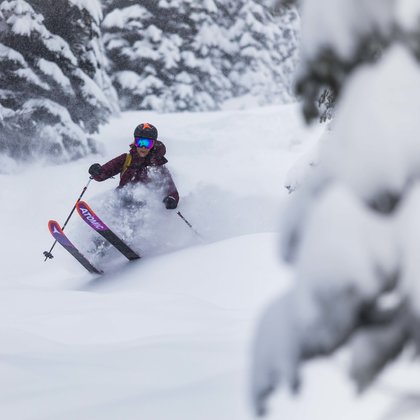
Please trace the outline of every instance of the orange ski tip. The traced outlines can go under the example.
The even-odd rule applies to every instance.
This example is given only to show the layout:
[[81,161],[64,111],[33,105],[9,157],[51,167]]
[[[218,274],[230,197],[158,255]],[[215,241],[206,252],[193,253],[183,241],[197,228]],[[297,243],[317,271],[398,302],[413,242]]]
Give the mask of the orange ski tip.
[[61,233],[62,231],[62,230],[58,222],[54,220],[49,220],[48,225],[49,230],[52,234],[53,230],[52,226],[54,225]]
[[95,214],[94,212],[86,202],[82,200],[81,200],[77,202],[76,207],[77,210],[80,215],[82,215],[81,211],[80,210],[80,206],[84,206],[86,208],[93,214]]

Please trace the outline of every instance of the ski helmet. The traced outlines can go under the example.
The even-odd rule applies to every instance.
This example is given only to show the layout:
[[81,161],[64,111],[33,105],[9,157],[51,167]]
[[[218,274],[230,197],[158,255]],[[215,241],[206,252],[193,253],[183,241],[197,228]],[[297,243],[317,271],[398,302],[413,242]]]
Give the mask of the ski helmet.
[[134,137],[143,137],[148,138],[153,140],[157,140],[158,135],[158,131],[157,128],[152,125],[148,123],[142,123],[135,128],[134,133]]

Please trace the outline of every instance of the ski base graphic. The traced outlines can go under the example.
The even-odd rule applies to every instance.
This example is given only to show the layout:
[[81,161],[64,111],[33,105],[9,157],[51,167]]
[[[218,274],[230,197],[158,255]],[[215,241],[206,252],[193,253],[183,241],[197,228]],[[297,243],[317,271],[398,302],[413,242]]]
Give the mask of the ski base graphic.
[[80,252],[71,242],[64,233],[59,224],[59,223],[54,220],[50,220],[48,223],[48,227],[50,232],[57,242],[65,248],[77,261],[91,273],[102,274],[103,272],[92,265],[88,259],[82,254]]
[[79,201],[76,206],[77,211],[81,217],[87,224],[104,238],[111,244],[129,260],[135,260],[140,258],[140,256],[115,234],[96,214],[89,206],[85,201]]

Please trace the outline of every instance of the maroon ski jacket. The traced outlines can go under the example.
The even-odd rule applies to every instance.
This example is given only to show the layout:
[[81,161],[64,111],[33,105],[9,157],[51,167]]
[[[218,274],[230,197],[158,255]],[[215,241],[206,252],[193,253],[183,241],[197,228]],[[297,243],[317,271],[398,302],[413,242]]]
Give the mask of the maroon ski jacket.
[[134,184],[139,183],[148,184],[151,180],[151,168],[153,168],[154,180],[157,175],[164,188],[165,194],[164,198],[167,196],[172,196],[178,204],[179,198],[179,194],[168,169],[164,166],[168,161],[164,156],[166,153],[166,147],[162,142],[156,141],[154,146],[146,157],[142,158],[137,152],[136,148],[132,146],[130,151],[131,161],[128,167],[123,172],[127,156],[126,152],[119,156],[102,165],[102,173],[92,178],[97,181],[103,181],[119,174],[121,174],[120,182],[118,188],[121,188],[130,183]]

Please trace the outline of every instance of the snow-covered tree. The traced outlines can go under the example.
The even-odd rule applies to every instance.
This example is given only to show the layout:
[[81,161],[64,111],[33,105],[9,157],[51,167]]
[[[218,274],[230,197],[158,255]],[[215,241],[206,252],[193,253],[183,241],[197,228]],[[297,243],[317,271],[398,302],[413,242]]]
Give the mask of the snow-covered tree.
[[[104,40],[108,55],[112,63],[111,70],[113,80],[119,94],[121,104],[124,109],[153,109],[170,111],[176,109],[173,98],[175,92],[171,90],[177,77],[181,88],[188,83],[189,73],[183,75],[181,59],[181,54],[185,49],[185,45],[191,42],[189,27],[187,23],[188,17],[187,11],[189,4],[185,2],[169,2],[161,1],[156,4],[144,2],[140,4],[133,1],[126,1],[127,6],[121,8],[121,2],[115,2],[116,6],[106,16],[103,23]],[[187,98],[188,93],[186,89],[179,93]]]
[[262,415],[266,410],[268,396],[283,382],[295,390],[299,388],[301,363],[308,359],[331,353],[347,344],[352,352],[350,373],[361,392],[370,385],[387,364],[409,347],[420,350],[420,260],[418,256],[420,245],[420,121],[418,114],[420,107],[420,3],[402,0],[389,1],[375,0],[304,0],[302,7],[302,59],[298,86],[303,97],[303,110],[308,120],[316,117],[315,106],[317,99],[324,88],[331,88],[337,96],[336,116],[319,152],[319,160],[306,184],[292,194],[288,210],[283,219],[282,240],[283,258],[296,267],[295,286],[269,306],[260,323],[255,340],[252,385],[253,402],[257,412]]
[[106,0],[105,5],[106,15],[103,23],[104,41],[111,64],[113,81],[119,93],[122,107],[126,109],[152,109],[169,111],[184,110],[206,110],[217,109],[224,100],[248,93],[257,94],[267,102],[273,99],[273,93],[285,100],[290,99],[290,82],[289,75],[296,62],[296,37],[294,24],[298,17],[294,10],[288,9],[288,18],[281,21],[289,26],[279,26],[267,7],[252,0],[208,0],[201,2],[190,0],[166,0],[137,2],[128,0]]
[[230,39],[233,46],[233,54],[231,58],[232,67],[229,71],[229,79],[233,81],[234,88],[233,95],[238,96],[250,93],[260,98],[265,103],[272,102],[279,98],[284,102],[289,101],[292,95],[293,87],[291,76],[296,64],[296,37],[294,30],[297,14],[290,9],[283,9],[281,14],[276,19],[266,6],[258,2],[252,1],[236,2],[235,10],[231,13],[234,17],[229,33]]
[[84,155],[94,148],[88,136],[116,109],[116,96],[105,70],[105,60],[100,40],[101,7],[97,0],[4,0],[0,5],[0,122],[1,128],[0,153],[19,159],[29,159],[35,156],[48,156],[58,160],[73,159]]

